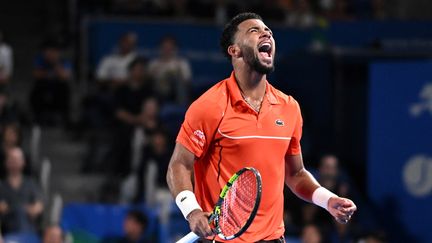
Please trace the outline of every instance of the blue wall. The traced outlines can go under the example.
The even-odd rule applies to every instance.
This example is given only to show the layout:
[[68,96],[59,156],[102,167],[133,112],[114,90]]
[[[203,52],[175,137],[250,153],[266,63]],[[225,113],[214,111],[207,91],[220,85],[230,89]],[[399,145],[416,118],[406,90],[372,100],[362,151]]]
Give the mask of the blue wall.
[[408,237],[404,240],[409,240],[411,236],[416,238],[421,242],[431,242],[432,236],[431,225],[429,221],[432,217],[432,66],[432,62],[410,62],[376,63],[371,65],[370,76],[370,98],[369,141],[368,186],[369,194],[374,202],[381,207],[378,217],[383,217],[385,223],[390,224],[394,236]]

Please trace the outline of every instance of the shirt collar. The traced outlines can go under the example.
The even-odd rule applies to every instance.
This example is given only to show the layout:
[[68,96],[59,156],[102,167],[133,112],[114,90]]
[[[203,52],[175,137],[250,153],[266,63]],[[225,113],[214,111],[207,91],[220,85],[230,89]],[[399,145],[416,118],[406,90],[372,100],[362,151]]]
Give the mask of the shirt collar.
[[[227,83],[228,89],[232,103],[236,105],[240,102],[244,102],[240,89],[236,81],[234,71],[233,71],[228,79]],[[280,104],[280,103],[275,92],[276,92],[271,86],[267,80],[266,81],[266,91],[265,96],[270,104],[273,105]]]

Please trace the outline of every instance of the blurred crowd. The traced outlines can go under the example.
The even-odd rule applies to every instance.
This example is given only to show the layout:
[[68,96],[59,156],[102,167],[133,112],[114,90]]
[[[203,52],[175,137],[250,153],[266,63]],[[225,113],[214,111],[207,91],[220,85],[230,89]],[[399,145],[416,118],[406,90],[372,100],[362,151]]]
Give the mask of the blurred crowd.
[[[83,95],[78,119],[71,119],[71,108],[74,81],[72,61],[65,54],[63,46],[58,41],[50,39],[43,42],[33,62],[31,87],[27,97],[28,103],[21,107],[10,95],[10,85],[13,68],[13,49],[0,38],[0,129],[1,135],[0,158],[0,213],[1,231],[4,236],[20,232],[42,233],[42,239],[54,238],[60,229],[57,225],[46,224],[43,218],[47,203],[37,175],[39,168],[33,168],[30,152],[23,143],[25,127],[38,126],[43,128],[55,128],[76,134],[82,141],[87,143],[87,149],[81,167],[82,174],[97,174],[105,176],[106,180],[102,191],[98,192],[96,201],[104,203],[124,203],[135,204],[151,200],[155,203],[170,206],[171,200],[165,180],[165,175],[173,144],[174,138],[189,100],[189,89],[192,72],[188,61],[178,55],[177,41],[169,35],[160,40],[158,56],[150,57],[140,56],[136,50],[137,37],[135,33],[125,33],[119,37],[118,42],[112,53],[106,53],[94,71],[94,78],[87,93]],[[126,234],[132,230],[132,239],[105,239],[104,242],[145,242],[140,235],[145,224],[145,216],[136,211],[128,214],[124,225]],[[46,242],[55,243],[61,241],[47,240]],[[146,196],[146,191],[155,191]]]
[[149,16],[154,17],[159,17],[196,18],[223,24],[230,18],[240,12],[248,11],[257,12],[267,21],[272,22],[276,22],[290,26],[305,27],[309,27],[317,25],[324,20],[352,20],[361,18],[378,19],[384,19],[392,17],[396,17],[389,1],[383,0],[256,0],[246,1],[224,0],[182,0],[178,1],[166,0],[118,0],[104,1],[103,5],[100,1],[80,1],[81,8],[90,13],[100,13]]

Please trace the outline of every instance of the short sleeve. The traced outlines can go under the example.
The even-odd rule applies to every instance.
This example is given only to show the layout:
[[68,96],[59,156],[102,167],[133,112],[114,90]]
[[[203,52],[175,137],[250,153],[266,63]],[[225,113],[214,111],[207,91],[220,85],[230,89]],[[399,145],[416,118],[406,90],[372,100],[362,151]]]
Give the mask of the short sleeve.
[[290,155],[296,155],[301,154],[301,147],[300,142],[302,134],[302,131],[303,121],[300,108],[298,103],[295,100],[295,106],[294,113],[295,111],[296,121],[294,126],[293,135],[292,133],[290,144],[288,148],[287,154]]
[[207,150],[211,143],[220,121],[222,118],[222,113],[217,105],[207,104],[204,102],[196,102],[191,105],[186,113],[184,122],[181,127],[176,141],[181,144],[185,147],[197,157],[201,157]]

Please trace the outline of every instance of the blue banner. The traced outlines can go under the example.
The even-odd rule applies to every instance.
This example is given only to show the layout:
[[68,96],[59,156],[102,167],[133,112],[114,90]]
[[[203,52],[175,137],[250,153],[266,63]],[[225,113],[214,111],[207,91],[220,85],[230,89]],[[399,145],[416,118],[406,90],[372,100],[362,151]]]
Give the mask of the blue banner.
[[432,62],[420,61],[416,62],[407,62],[375,63],[370,66],[369,132],[368,191],[370,196],[380,209],[378,217],[392,222],[384,222],[391,226],[393,236],[404,235],[416,242],[432,242],[432,216]]

